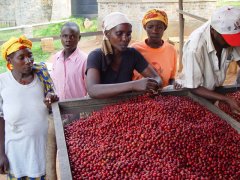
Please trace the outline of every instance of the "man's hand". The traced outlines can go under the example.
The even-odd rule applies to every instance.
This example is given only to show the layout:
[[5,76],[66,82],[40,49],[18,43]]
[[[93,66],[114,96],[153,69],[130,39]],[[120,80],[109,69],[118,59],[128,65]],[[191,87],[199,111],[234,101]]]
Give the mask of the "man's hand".
[[226,99],[226,101],[229,105],[233,113],[240,114],[240,108],[239,104],[236,100],[229,97]]

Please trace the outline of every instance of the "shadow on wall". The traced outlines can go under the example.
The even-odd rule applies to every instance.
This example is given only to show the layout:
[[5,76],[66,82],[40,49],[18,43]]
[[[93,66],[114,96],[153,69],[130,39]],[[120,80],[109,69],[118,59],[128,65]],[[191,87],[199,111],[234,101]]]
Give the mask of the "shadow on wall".
[[41,0],[41,3],[44,11],[44,15],[47,20],[50,21],[51,20],[53,5],[53,0]]

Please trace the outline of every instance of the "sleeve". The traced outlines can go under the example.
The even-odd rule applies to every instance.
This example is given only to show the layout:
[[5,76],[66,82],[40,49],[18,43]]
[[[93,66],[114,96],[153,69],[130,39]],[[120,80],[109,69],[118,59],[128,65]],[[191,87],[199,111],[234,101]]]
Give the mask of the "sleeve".
[[239,61],[240,59],[240,47],[237,47],[233,48],[232,54],[234,62],[235,61]]
[[196,88],[203,85],[204,78],[203,77],[203,73],[202,71],[203,67],[200,67],[204,64],[201,62],[205,59],[201,56],[201,54],[196,52],[190,47],[185,47],[183,53],[183,75],[181,83],[185,88]]
[[138,73],[142,73],[148,66],[148,63],[145,59],[138,51],[133,48],[132,47],[133,54],[134,52],[135,62],[135,69],[136,69]]
[[101,63],[102,55],[100,49],[99,51],[95,50],[93,51],[89,54],[87,58],[87,62],[85,74],[87,75],[87,73],[88,69],[93,68],[100,70],[101,70]]

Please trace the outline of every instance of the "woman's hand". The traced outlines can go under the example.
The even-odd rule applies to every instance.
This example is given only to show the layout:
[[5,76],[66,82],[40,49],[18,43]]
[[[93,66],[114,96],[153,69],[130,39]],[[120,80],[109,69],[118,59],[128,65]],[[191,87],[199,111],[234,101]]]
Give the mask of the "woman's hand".
[[8,173],[9,167],[9,162],[7,157],[5,153],[1,154],[0,155],[0,174],[4,174]]
[[161,77],[159,76],[155,77],[154,79],[158,84],[159,88],[158,86],[158,90],[160,87],[161,89],[163,84],[161,83],[163,83]]
[[53,103],[59,100],[59,98],[56,94],[52,93],[48,93],[46,96],[45,100],[44,101],[44,102],[48,108],[50,108],[52,103]]
[[133,88],[134,91],[142,91],[153,92],[157,92],[158,90],[159,88],[160,90],[161,84],[154,79],[152,78],[144,78],[139,80],[134,81]]

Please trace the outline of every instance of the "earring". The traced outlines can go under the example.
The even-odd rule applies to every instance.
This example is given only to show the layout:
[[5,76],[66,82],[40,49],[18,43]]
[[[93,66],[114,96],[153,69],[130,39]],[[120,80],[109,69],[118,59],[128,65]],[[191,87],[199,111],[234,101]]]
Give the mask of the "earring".
[[7,62],[7,66],[8,70],[11,70],[9,71],[13,70],[13,65],[9,62]]

